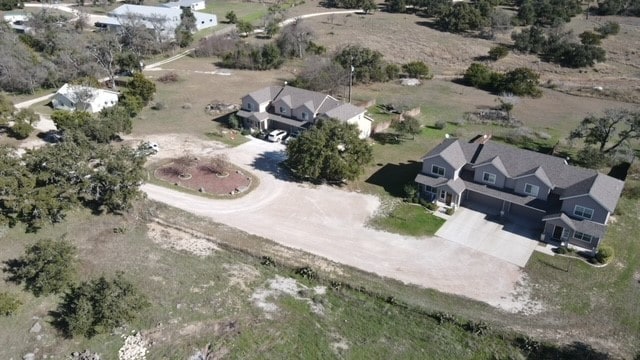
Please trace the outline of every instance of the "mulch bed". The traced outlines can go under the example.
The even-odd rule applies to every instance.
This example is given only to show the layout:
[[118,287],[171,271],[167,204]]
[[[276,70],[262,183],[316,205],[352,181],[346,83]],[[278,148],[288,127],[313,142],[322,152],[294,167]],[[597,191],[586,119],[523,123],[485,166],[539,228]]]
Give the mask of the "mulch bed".
[[246,191],[250,186],[252,181],[250,176],[244,173],[239,169],[231,165],[227,176],[221,177],[209,171],[206,167],[207,159],[199,159],[196,165],[190,168],[187,172],[192,177],[188,179],[181,179],[176,171],[172,168],[173,162],[155,169],[154,176],[159,179],[165,181],[196,191],[202,191],[206,193],[217,195],[233,195],[239,192]]

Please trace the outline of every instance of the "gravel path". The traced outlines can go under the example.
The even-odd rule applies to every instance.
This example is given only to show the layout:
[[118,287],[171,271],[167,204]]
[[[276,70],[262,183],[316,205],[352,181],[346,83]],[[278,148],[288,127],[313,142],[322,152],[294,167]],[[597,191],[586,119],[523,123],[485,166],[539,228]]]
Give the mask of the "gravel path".
[[[422,286],[479,300],[511,312],[522,311],[532,305],[526,296],[516,296],[517,284],[524,282],[523,272],[517,266],[452,242],[434,237],[412,238],[379,231],[366,227],[366,220],[374,214],[380,204],[376,196],[344,191],[330,186],[314,186],[287,181],[279,171],[275,163],[284,157],[284,146],[257,140],[253,140],[233,149],[217,149],[216,152],[226,152],[232,162],[253,172],[260,180],[260,186],[250,194],[235,200],[213,200],[183,193],[159,186],[146,184],[142,187],[150,199],[166,203],[173,206],[275,241],[286,246],[299,249],[348,265],[383,276]],[[174,149],[168,154],[162,154],[163,144],[159,156],[175,156]],[[203,144],[202,148],[209,152],[211,147]]]

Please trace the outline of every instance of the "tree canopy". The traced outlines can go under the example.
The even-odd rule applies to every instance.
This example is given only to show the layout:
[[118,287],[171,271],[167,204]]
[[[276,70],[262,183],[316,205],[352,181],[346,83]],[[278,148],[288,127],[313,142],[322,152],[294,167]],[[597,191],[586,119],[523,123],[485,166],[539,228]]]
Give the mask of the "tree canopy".
[[573,130],[570,135],[570,139],[583,139],[586,145],[594,145],[601,154],[610,154],[623,144],[634,139],[640,139],[640,111],[633,111],[622,109],[607,109],[602,116],[589,116],[582,120],[579,127]]
[[113,279],[108,279],[103,276],[97,279],[81,283],[71,288],[65,295],[58,307],[54,324],[69,337],[78,336],[91,337],[98,334],[109,332],[127,322],[134,320],[138,315],[140,311],[149,306],[147,299],[132,283],[124,278],[123,273],[119,272]]
[[32,292],[37,296],[63,292],[72,282],[75,273],[76,261],[75,257],[76,251],[75,247],[67,241],[63,240],[55,241],[47,239],[41,240],[31,246],[27,247],[24,255],[16,260],[8,261],[7,271],[11,274],[9,280],[19,283],[24,283],[26,289]]
[[286,163],[298,176],[316,181],[340,182],[344,180],[352,180],[362,173],[364,166],[372,160],[372,151],[366,141],[359,138],[359,129],[354,125],[331,119],[321,121],[311,129],[302,133],[300,137],[292,141],[286,149],[288,157]]

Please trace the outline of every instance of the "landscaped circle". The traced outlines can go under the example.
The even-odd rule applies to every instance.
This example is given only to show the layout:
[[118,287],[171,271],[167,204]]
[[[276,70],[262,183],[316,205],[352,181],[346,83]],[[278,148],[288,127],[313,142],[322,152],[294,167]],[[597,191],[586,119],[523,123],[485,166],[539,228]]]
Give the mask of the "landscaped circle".
[[241,169],[225,160],[219,157],[213,158],[194,158],[186,166],[184,158],[176,159],[157,168],[153,174],[155,178],[191,190],[216,195],[233,195],[247,191],[250,187],[252,183],[252,177]]

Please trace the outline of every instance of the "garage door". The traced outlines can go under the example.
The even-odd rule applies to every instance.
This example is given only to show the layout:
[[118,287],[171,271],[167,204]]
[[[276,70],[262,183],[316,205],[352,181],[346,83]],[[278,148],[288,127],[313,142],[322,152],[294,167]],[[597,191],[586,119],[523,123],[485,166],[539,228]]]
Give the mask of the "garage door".
[[538,222],[542,220],[542,217],[546,214],[543,212],[537,211],[533,209],[520,205],[512,204],[510,210],[510,215],[519,218],[524,219],[531,222]]
[[493,215],[499,215],[502,208],[503,201],[498,199],[487,196],[483,194],[467,190],[463,198],[462,205],[469,208],[488,214]]

